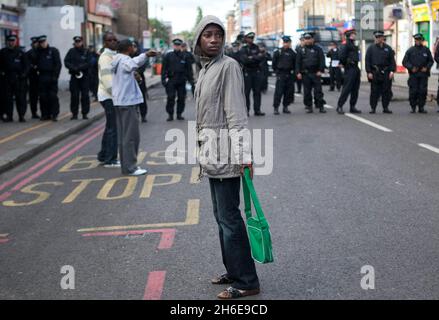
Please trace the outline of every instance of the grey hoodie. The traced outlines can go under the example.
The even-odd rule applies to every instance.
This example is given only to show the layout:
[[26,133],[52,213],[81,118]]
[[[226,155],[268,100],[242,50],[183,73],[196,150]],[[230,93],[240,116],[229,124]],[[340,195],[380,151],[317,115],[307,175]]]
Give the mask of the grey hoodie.
[[143,66],[146,62],[147,58],[146,54],[142,54],[134,58],[132,58],[127,55],[121,54],[117,54],[114,58],[111,64],[113,77],[112,82],[112,94],[114,106],[135,106],[144,102],[142,92],[134,75],[134,71]]
[[[202,67],[200,71],[195,91],[197,128],[197,136],[199,142],[198,159],[202,169],[201,176],[205,175],[211,178],[231,178],[241,176],[240,169],[242,164],[252,163],[250,139],[247,135],[243,140],[242,136],[247,133],[248,120],[245,100],[243,75],[240,65],[232,58],[225,56],[223,52],[214,58],[202,57],[199,42],[202,33],[208,24],[215,24],[221,27],[225,33],[225,29],[221,21],[216,16],[205,16],[195,29],[195,48],[194,52],[200,59]],[[220,140],[220,132],[228,134]]]

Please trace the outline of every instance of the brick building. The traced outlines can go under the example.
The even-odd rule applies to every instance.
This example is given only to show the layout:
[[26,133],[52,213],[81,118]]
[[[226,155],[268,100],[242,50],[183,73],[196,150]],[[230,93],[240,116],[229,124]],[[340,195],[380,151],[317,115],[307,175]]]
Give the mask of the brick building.
[[256,15],[257,27],[256,31],[258,36],[268,37],[267,36],[273,37],[280,36],[284,31],[284,0],[256,0]]
[[143,39],[143,32],[149,30],[148,15],[148,0],[128,0],[126,1],[121,1],[120,7],[117,11],[117,32],[121,34],[136,38],[136,39],[141,40]]
[[234,11],[230,11],[227,16],[226,19],[227,19],[226,32],[226,41],[227,43],[231,43],[235,41],[237,35],[235,31],[235,26],[236,22],[235,19],[235,15]]

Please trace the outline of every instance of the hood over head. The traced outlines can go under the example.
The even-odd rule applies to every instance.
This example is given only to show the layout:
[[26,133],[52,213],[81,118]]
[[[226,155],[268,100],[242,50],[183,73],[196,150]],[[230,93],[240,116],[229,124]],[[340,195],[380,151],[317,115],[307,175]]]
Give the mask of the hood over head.
[[195,29],[195,34],[194,41],[195,45],[194,54],[200,57],[202,56],[201,48],[200,48],[199,44],[199,40],[201,36],[202,33],[207,26],[211,24],[215,24],[219,26],[223,31],[224,33],[224,37],[222,45],[223,50],[220,54],[221,57],[223,54],[224,49],[225,45],[225,35],[226,31],[224,26],[220,19],[217,17],[212,15],[208,15],[203,18],[199,23]]

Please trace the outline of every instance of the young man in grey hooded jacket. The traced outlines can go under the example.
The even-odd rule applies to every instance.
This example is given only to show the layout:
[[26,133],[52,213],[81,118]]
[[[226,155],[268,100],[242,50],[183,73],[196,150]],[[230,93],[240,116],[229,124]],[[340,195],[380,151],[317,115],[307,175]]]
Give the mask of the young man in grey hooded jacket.
[[[240,212],[240,186],[242,173],[246,167],[250,168],[253,176],[252,160],[248,130],[248,121],[244,90],[244,83],[242,71],[239,64],[233,59],[224,55],[225,35],[225,29],[219,18],[212,16],[207,16],[201,20],[195,31],[195,52],[201,63],[201,68],[195,91],[197,122],[197,137],[199,146],[198,155],[201,167],[201,176],[206,175],[209,179],[214,215],[219,227],[219,235],[223,261],[226,271],[224,275],[212,279],[212,284],[228,284],[233,285],[219,294],[218,299],[234,299],[259,294],[260,286],[247,235],[245,225]],[[224,132],[228,133],[224,140]]]

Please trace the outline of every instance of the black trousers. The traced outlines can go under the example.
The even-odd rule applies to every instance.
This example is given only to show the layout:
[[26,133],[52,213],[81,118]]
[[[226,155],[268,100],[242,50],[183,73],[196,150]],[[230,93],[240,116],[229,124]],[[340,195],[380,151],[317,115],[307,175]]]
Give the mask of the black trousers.
[[146,119],[146,118],[148,112],[147,99],[147,89],[144,77],[143,80],[139,85],[140,88],[142,93],[144,102],[140,104],[139,103],[139,108],[140,114],[142,119]]
[[314,94],[314,103],[316,108],[320,109],[324,108],[325,103],[324,96],[322,88],[321,77],[319,77],[314,73],[303,73],[302,78],[304,90],[303,97],[304,95],[304,103],[307,108],[312,110],[313,102],[313,92]]
[[263,73],[260,71],[244,71],[245,92],[246,100],[247,111],[249,112],[251,108],[250,97],[250,93],[253,92],[254,112],[261,112],[261,90],[263,82]]
[[234,280],[233,287],[242,290],[250,290],[259,288],[259,282],[254,262],[251,255],[251,251],[245,225],[239,208],[240,202],[240,178],[220,179],[209,179],[214,215],[218,225],[219,231],[219,236],[223,263],[226,269],[227,274],[230,279]]
[[380,96],[382,100],[382,105],[384,110],[388,109],[388,107],[392,98],[392,81],[389,77],[389,73],[387,71],[381,79],[374,74],[374,78],[371,82],[370,105],[372,110],[376,110],[378,103]]
[[265,94],[267,92],[268,88],[268,80],[269,76],[268,71],[264,71],[262,76],[261,91],[261,92]]
[[350,107],[352,110],[356,106],[358,99],[359,92],[361,81],[361,72],[359,68],[355,66],[345,69],[345,71],[342,91],[338,101],[338,107],[343,107],[347,100],[350,94]]
[[90,84],[89,87],[91,94],[92,92],[93,97],[97,98],[98,94],[99,80],[98,71],[96,70],[94,70],[90,72],[90,76],[89,80]]
[[339,91],[342,85],[342,73],[340,68],[338,67],[330,67],[330,89],[334,91],[335,87],[336,87]]
[[74,116],[77,116],[79,112],[79,103],[81,99],[81,110],[83,115],[87,115],[90,111],[90,98],[89,93],[90,87],[89,80],[88,76],[83,75],[84,77],[80,79],[75,78],[77,77],[72,76],[70,81],[71,103],[71,111]]
[[5,106],[4,111],[7,118],[13,118],[14,102],[14,97],[15,100],[17,112],[20,118],[24,117],[26,113],[27,108],[26,97],[26,79],[21,79],[17,76],[11,75],[10,77],[6,76],[4,84],[5,96]]
[[30,76],[29,74],[29,84],[28,89],[29,87],[29,94],[30,108],[33,116],[38,114],[38,109],[39,91],[39,87],[38,82],[39,78],[38,75],[31,74]]
[[105,110],[106,122],[105,130],[103,134],[101,146],[101,150],[98,155],[98,161],[99,161],[105,164],[109,164],[113,163],[117,161],[118,153],[118,137],[117,130],[116,113],[115,108],[111,99],[109,99],[102,102],[101,103]]
[[419,107],[419,111],[423,109],[425,105],[428,92],[428,76],[426,75],[411,74],[408,81],[409,91],[409,99],[412,110],[416,110],[417,105]]
[[186,90],[186,81],[182,80],[178,80],[170,79],[166,86],[167,99],[166,112],[170,115],[174,115],[175,109],[175,100],[177,96],[177,115],[181,115],[185,110]]
[[300,93],[302,92],[302,82],[303,84],[302,80],[297,79],[295,82],[296,82],[297,88],[297,92]]
[[[0,121],[4,119],[5,111],[5,104],[4,99],[0,99]],[[4,89],[4,77],[0,75],[0,97],[4,97],[5,96]]]
[[41,110],[41,114],[42,118],[51,118],[59,116],[60,108],[58,96],[58,82],[56,78],[55,80],[51,74],[48,75],[40,74],[39,80],[38,85],[39,83],[39,91]]
[[295,91],[294,84],[294,76],[290,73],[278,73],[277,78],[274,96],[274,100],[273,104],[274,108],[278,108],[280,105],[283,97],[283,104],[284,108],[288,107],[292,102],[293,104],[295,99],[294,92]]

